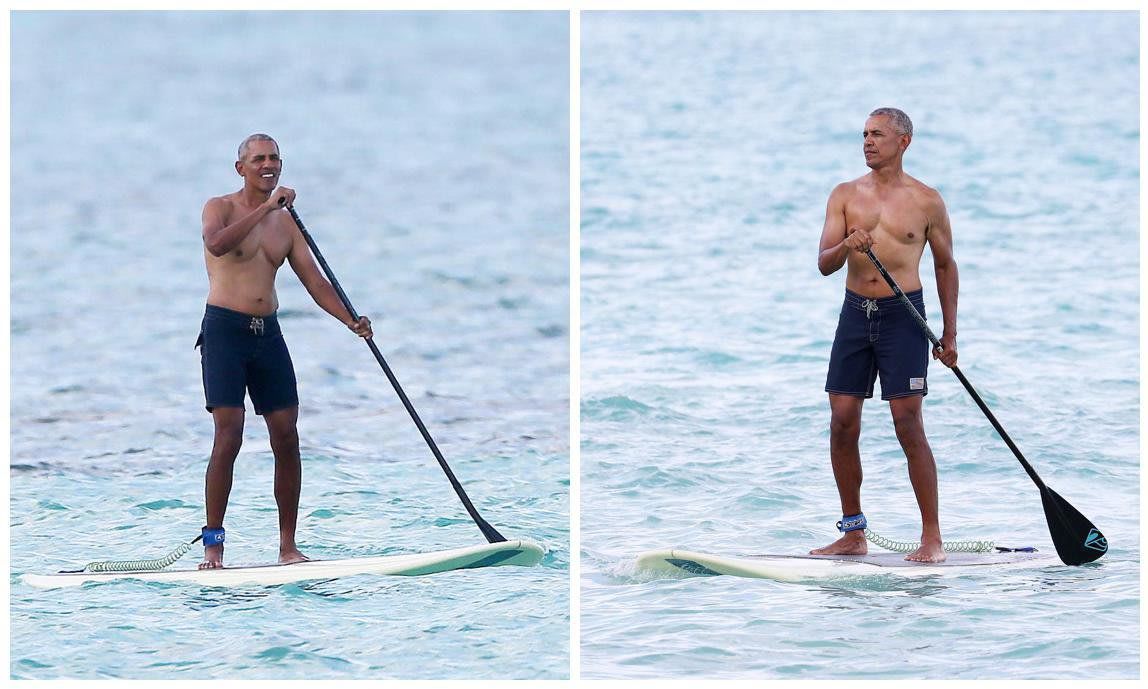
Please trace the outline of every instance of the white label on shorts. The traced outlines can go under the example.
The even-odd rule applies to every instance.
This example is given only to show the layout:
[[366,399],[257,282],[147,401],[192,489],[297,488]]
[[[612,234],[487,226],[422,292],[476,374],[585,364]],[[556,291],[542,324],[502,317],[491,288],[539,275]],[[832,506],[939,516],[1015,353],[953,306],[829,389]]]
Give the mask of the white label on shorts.
[[925,385],[925,378],[909,378],[909,390],[920,390],[924,389]]

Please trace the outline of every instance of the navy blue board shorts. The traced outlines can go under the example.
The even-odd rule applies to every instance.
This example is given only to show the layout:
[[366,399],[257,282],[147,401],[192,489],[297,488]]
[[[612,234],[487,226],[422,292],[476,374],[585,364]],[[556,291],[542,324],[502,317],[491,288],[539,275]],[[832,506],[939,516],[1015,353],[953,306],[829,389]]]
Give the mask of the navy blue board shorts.
[[259,317],[208,304],[196,345],[200,347],[206,408],[209,412],[218,407],[244,407],[245,393],[249,393],[256,413],[260,415],[298,405],[297,385],[293,366],[275,314]]
[[[883,400],[927,394],[927,369],[929,361],[929,341],[899,298],[895,296],[870,299],[847,289],[832,349],[825,390],[830,393],[871,398],[875,381],[879,373]],[[925,312],[922,289],[905,294],[924,318]]]

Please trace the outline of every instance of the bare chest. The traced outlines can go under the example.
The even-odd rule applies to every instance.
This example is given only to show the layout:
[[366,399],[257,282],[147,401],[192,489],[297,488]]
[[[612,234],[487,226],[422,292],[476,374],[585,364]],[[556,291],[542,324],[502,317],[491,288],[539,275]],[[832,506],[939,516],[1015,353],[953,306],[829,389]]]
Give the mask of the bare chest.
[[881,195],[869,192],[863,192],[854,196],[845,206],[847,228],[858,228],[905,245],[924,245],[929,222],[927,214],[911,193],[896,193]]
[[226,257],[230,261],[245,262],[259,258],[269,262],[276,268],[282,265],[291,250],[292,236],[288,228],[284,226],[281,212],[273,212],[264,217]]

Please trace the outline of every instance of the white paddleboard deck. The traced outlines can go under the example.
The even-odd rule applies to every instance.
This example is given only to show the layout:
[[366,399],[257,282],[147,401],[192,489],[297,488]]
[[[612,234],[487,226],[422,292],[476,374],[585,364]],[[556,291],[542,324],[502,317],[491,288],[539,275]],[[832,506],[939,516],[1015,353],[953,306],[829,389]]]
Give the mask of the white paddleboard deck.
[[704,575],[728,575],[789,581],[857,576],[887,575],[911,577],[966,574],[971,571],[994,566],[1019,566],[1036,567],[1054,564],[1059,561],[1048,555],[1037,552],[977,553],[949,553],[943,563],[923,563],[906,561],[902,553],[880,553],[865,555],[771,555],[723,556],[676,549],[665,549],[641,553],[636,564],[640,570],[664,573]]
[[93,582],[104,582],[128,579],[147,581],[197,584],[205,586],[275,585],[307,580],[328,579],[363,574],[415,576],[462,569],[509,565],[532,566],[539,563],[545,553],[541,546],[528,540],[513,540],[504,542],[433,552],[335,560],[317,560],[286,565],[274,564],[232,567],[209,570],[187,569],[144,572],[98,572],[64,573],[49,575],[25,574],[22,581],[32,586],[43,588],[71,587]]

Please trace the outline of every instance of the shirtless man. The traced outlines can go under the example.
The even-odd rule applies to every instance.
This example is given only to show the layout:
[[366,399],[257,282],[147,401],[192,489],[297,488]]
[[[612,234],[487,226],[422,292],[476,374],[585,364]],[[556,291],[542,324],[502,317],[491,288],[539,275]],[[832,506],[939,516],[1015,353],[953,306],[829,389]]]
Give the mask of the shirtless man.
[[278,303],[274,283],[277,271],[286,259],[316,303],[362,338],[373,336],[369,319],[354,320],[318,268],[301,233],[283,206],[291,206],[296,196],[295,190],[277,186],[282,167],[277,143],[265,134],[252,134],[240,145],[235,169],[244,181],[242,190],[207,201],[202,212],[204,252],[210,288],[199,340],[207,410],[214,416],[214,444],[206,475],[206,525],[203,530],[205,555],[199,569],[222,567],[224,534],[223,522],[232,482],[234,464],[243,439],[245,391],[250,394],[256,414],[264,417],[275,459],[274,492],[279,514],[280,546],[279,563],[293,563],[308,559],[296,547],[295,536],[301,481],[301,464],[297,431],[298,400],[294,370],[276,318]]
[[897,436],[907,459],[909,475],[922,518],[921,546],[904,559],[935,563],[945,560],[939,523],[936,465],[923,428],[922,403],[927,391],[928,340],[864,252],[870,247],[923,316],[925,312],[919,273],[920,261],[926,242],[932,251],[943,322],[941,345],[932,355],[950,368],[956,364],[958,273],[952,250],[950,221],[940,194],[902,171],[902,158],[912,139],[912,124],[905,112],[889,107],[873,111],[865,124],[863,150],[869,174],[837,186],[829,197],[818,257],[819,271],[827,276],[847,265],[846,296],[834,342],[826,385],[831,408],[831,462],[842,506],[841,538],[811,554],[865,554],[867,550],[860,496],[862,473],[858,444],[863,400],[873,395],[873,384],[879,372],[883,399],[888,400]]

